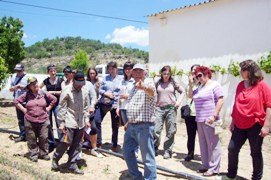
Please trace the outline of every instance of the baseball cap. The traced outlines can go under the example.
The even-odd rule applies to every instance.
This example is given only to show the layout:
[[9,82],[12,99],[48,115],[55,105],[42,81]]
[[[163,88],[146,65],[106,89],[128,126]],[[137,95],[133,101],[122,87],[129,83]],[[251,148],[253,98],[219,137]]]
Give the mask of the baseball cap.
[[15,71],[19,71],[24,70],[24,66],[21,64],[16,64],[15,68],[14,69]]
[[138,63],[133,66],[133,70],[138,69],[142,69],[140,70],[146,71],[146,65]]
[[85,85],[85,78],[84,73],[79,71],[80,72],[76,72],[74,76],[74,83],[78,85],[83,85],[81,86]]

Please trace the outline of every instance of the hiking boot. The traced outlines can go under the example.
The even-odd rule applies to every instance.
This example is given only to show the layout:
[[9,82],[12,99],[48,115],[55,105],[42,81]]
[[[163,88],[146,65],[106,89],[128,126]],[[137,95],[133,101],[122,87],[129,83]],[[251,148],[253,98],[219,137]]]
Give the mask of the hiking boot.
[[59,171],[59,165],[57,160],[53,159],[52,162],[51,166],[51,170],[55,171]]
[[30,155],[29,159],[33,162],[38,162],[38,156],[33,156],[31,157]]
[[42,155],[44,156],[39,156],[39,158],[44,160],[49,161],[50,160],[50,156],[48,155]]
[[117,147],[113,147],[113,145],[109,150],[109,151],[117,153],[115,152],[119,152],[117,150]]
[[91,155],[92,155],[96,157],[101,158],[105,157],[96,149],[98,148],[94,148],[90,150]]
[[168,159],[171,158],[172,154],[171,152],[167,151],[166,150],[163,156],[164,159]]
[[158,151],[159,151],[157,146],[156,148],[155,146],[155,156],[158,156]]
[[15,143],[22,142],[26,141],[26,138],[22,136],[18,136],[20,137],[14,139],[14,141]]
[[223,176],[218,176],[214,179],[219,180],[235,180],[235,178],[231,178],[226,175],[221,175]]
[[192,160],[193,158],[194,160],[194,156],[192,155],[188,155],[183,159],[188,162]]

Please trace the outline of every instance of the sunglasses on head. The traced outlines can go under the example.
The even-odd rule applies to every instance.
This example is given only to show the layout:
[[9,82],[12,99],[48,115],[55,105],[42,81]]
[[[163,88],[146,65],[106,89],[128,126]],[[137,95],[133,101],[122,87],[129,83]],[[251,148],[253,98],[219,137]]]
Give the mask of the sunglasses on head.
[[203,75],[204,74],[199,74],[197,75],[196,76],[197,80],[198,79],[202,77]]

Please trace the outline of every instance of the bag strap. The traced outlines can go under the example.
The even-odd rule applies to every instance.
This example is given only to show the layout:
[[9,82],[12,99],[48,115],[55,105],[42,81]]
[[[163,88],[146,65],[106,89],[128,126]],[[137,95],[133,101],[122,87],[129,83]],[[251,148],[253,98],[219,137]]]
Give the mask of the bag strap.
[[[24,75],[22,76],[18,79],[16,83],[14,83],[14,86],[16,86],[23,78],[26,74],[22,74]],[[15,90],[13,93],[13,97],[15,97]]]
[[24,74],[24,75],[20,77],[14,85],[17,85],[23,78],[26,74]]
[[190,103],[190,107],[191,106],[193,102],[193,98]]

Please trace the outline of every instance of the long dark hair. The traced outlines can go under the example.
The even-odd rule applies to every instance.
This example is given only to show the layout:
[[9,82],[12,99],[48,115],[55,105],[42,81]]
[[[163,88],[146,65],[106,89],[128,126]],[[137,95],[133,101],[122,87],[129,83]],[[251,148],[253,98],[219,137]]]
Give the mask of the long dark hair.
[[89,73],[91,70],[95,71],[95,75],[96,73],[95,77],[96,75],[95,82],[95,83],[99,81],[98,77],[98,73],[96,69],[92,67],[90,67],[89,69],[88,67],[87,76],[87,80],[91,82],[91,79]]
[[239,65],[241,69],[241,71],[248,71],[248,78],[249,84],[250,86],[254,86],[258,84],[262,79],[263,81],[263,77],[262,72],[260,68],[255,61],[249,59],[247,60],[246,60],[240,63]]
[[168,65],[164,66],[160,71],[160,73],[161,77],[159,81],[162,82],[164,82],[162,74],[164,71],[169,71],[170,74],[169,81],[173,81],[172,75],[172,71],[170,66]]
[[128,61],[126,62],[125,63],[123,67],[124,80],[127,80],[128,78],[126,74],[125,73],[125,68],[129,67],[132,68],[133,68],[134,65],[135,64],[129,61]]

